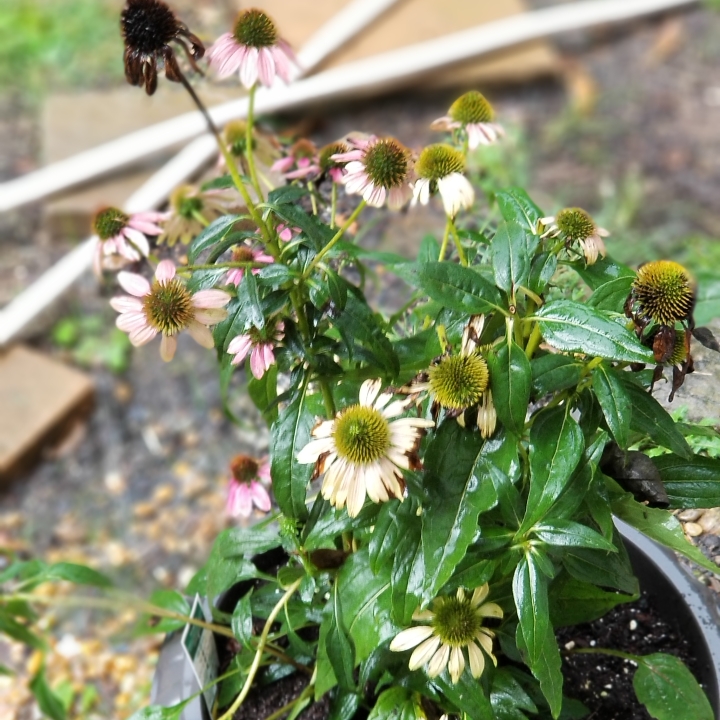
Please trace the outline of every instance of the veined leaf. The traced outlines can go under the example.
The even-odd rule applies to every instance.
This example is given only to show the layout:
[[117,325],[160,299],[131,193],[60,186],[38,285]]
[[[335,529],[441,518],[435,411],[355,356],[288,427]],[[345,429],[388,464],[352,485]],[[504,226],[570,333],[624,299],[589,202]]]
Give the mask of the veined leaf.
[[622,448],[627,448],[628,442],[632,411],[631,401],[621,381],[613,369],[602,363],[592,371],[592,376],[595,393],[608,426],[618,445]]
[[545,637],[550,626],[547,587],[547,580],[540,571],[533,556],[527,552],[517,566],[513,578],[513,594],[519,622],[519,626],[528,654],[529,664],[532,670],[539,662],[542,655]]
[[654,457],[653,462],[658,469],[669,498],[671,508],[714,508],[720,506],[720,459],[694,455],[688,459],[671,454]]
[[[490,250],[496,286],[508,293],[513,293],[518,286],[525,285],[530,271],[531,255],[528,245],[527,238],[528,231],[515,221],[508,221],[500,224],[492,241]],[[537,236],[531,235],[532,239],[537,240]]]
[[524,352],[516,343],[512,341],[508,344],[503,344],[497,353],[491,353],[488,357],[492,395],[498,418],[507,430],[517,436],[522,436],[524,428],[531,388],[532,372],[531,365]]
[[[524,189],[517,187],[512,187],[495,193],[495,197],[501,214],[504,220],[508,222],[512,221],[517,223],[530,233],[534,233],[537,229],[538,220],[543,216],[542,211],[532,200]],[[534,248],[529,248],[530,252],[534,252]]]
[[618,313],[622,313],[628,296],[631,290],[634,278],[631,274],[610,281],[598,287],[589,299],[587,304],[592,307],[602,310]]

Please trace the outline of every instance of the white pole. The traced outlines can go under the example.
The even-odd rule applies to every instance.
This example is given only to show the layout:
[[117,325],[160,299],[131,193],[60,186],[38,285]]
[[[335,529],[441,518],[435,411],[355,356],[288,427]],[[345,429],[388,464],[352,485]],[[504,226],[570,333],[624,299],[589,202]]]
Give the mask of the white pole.
[[[698,0],[593,0],[569,5],[563,5],[500,20],[461,32],[344,65],[292,84],[258,92],[256,103],[258,113],[297,107],[322,100],[351,96],[396,86],[423,73],[514,45],[567,31],[620,21],[697,3]],[[0,212],[28,203],[138,160],[150,154],[188,140],[204,131],[204,120],[198,112],[191,112],[144,129],[0,185]],[[246,114],[248,101],[244,98],[212,108],[211,113],[217,125]],[[391,4],[378,2],[378,7]],[[361,4],[371,0],[356,0]]]

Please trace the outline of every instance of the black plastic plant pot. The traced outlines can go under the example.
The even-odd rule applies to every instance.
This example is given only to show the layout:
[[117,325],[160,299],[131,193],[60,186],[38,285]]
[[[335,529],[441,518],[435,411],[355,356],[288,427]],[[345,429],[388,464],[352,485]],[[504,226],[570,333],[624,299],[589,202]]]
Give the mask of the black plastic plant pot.
[[[707,694],[716,716],[720,720],[720,614],[715,593],[696,578],[678,560],[674,553],[660,546],[623,522],[616,519],[617,526],[624,539],[635,572],[643,589],[651,593],[663,617],[688,639],[694,649],[700,681]],[[172,706],[198,692],[199,687],[191,665],[181,645],[181,633],[179,631],[167,636],[162,648],[153,683],[151,699],[155,705]],[[179,720],[211,720],[199,696],[185,707]],[[231,612],[235,604],[251,584],[244,583],[230,590],[221,603],[223,610]],[[278,561],[273,557],[273,564]]]

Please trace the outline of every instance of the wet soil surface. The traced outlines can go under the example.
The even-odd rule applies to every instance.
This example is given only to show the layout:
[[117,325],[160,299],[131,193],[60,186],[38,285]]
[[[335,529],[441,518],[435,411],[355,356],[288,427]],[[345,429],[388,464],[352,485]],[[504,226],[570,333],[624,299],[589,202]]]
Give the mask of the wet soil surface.
[[560,629],[556,634],[561,649],[566,651],[563,656],[564,694],[584,703],[590,712],[586,720],[652,720],[652,717],[636,698],[632,680],[636,666],[632,661],[607,655],[573,653],[572,649],[591,648],[605,648],[622,651],[635,655],[648,655],[652,653],[667,653],[679,658],[697,675],[697,664],[690,641],[677,631],[654,603],[651,595],[643,593],[639,600],[633,603],[618,606],[604,617],[591,623]]

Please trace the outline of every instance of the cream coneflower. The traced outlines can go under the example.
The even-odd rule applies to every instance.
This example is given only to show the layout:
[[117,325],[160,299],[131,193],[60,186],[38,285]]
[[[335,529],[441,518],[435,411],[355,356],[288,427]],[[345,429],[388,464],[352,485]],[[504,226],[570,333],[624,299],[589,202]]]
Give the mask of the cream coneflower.
[[552,237],[563,236],[568,244],[578,243],[582,251],[587,264],[591,265],[597,262],[598,257],[606,257],[606,250],[603,238],[608,237],[610,233],[606,230],[597,226],[590,215],[584,210],[580,208],[566,208],[554,216],[541,218],[539,222],[543,229],[542,237]]
[[431,125],[431,130],[450,131],[460,129],[464,129],[467,135],[469,149],[474,149],[481,145],[489,145],[496,142],[506,134],[503,127],[493,121],[494,113],[492,106],[480,92],[470,91],[456,100],[449,109],[448,114],[434,121]]
[[412,204],[420,203],[426,206],[432,193],[440,192],[446,214],[453,219],[462,208],[467,209],[473,204],[475,197],[474,190],[464,174],[465,168],[465,159],[462,153],[447,144],[434,144],[423,149],[415,165],[415,170],[418,177],[414,184],[414,188]]
[[203,191],[191,185],[182,185],[174,190],[170,198],[170,218],[165,224],[164,230],[158,241],[171,247],[179,241],[185,245],[189,244],[206,226],[222,215],[227,213],[237,202],[226,190],[209,190]]
[[[265,253],[260,249],[253,249],[250,245],[242,244],[232,249],[231,262],[264,263],[268,264],[274,262],[273,257]],[[237,268],[232,268],[227,272],[226,281],[229,284],[240,285],[245,274],[246,268],[241,267]],[[261,268],[252,268],[252,274],[256,275],[260,272]]]
[[676,322],[686,320],[691,316],[695,300],[694,284],[687,270],[680,264],[672,261],[660,260],[646,263],[639,268],[632,287],[631,298],[636,308],[636,317],[647,322],[653,321],[661,325],[674,326]]
[[214,347],[213,336],[208,327],[222,321],[228,314],[223,308],[232,299],[229,294],[220,290],[204,290],[194,293],[190,292],[183,281],[176,277],[176,268],[171,260],[163,260],[158,264],[152,285],[144,276],[123,271],[118,274],[118,283],[131,295],[112,298],[109,303],[120,314],[116,322],[118,328],[129,333],[129,339],[134,346],[141,346],[151,341],[158,333],[162,334],[160,353],[163,360],[170,361],[174,356],[177,344],[176,335],[186,329],[197,343],[209,349]]
[[127,214],[114,207],[109,207],[101,210],[95,215],[93,222],[93,228],[99,240],[96,249],[94,264],[95,270],[99,275],[103,266],[109,263],[114,270],[113,258],[120,258],[125,261],[135,262],[148,255],[150,249],[146,236],[159,236],[164,230],[157,224],[167,219],[168,213],[152,212],[144,212],[132,214]]
[[276,26],[266,13],[257,9],[246,9],[239,14],[232,32],[223,34],[208,51],[207,58],[210,64],[216,71],[220,80],[238,72],[241,83],[248,89],[252,88],[258,80],[265,86],[271,86],[278,74],[286,83],[292,79],[291,62],[295,62],[295,55],[287,42],[278,36]]
[[353,150],[331,155],[330,159],[337,163],[347,163],[342,181],[348,193],[362,195],[367,204],[374,207],[382,207],[386,202],[391,209],[399,209],[410,200],[412,193],[409,174],[410,170],[409,151],[393,138],[380,138],[372,137],[368,139],[352,139]]
[[490,388],[483,393],[478,406],[478,410],[477,423],[481,436],[486,439],[493,435],[497,426],[497,413],[493,402],[492,393]]
[[366,380],[360,388],[359,403],[343,409],[333,419],[319,423],[313,430],[313,438],[298,454],[297,459],[300,463],[316,463],[315,475],[325,474],[321,493],[334,507],[341,508],[347,504],[348,514],[352,517],[357,516],[363,507],[366,495],[375,503],[385,502],[394,497],[402,500],[405,488],[402,469],[417,469],[421,467],[417,453],[424,430],[435,425],[432,421],[416,417],[397,417],[408,409],[413,399],[391,401],[393,396],[389,393],[380,394],[381,380]]
[[456,595],[439,597],[432,602],[432,610],[419,611],[412,616],[414,620],[429,623],[409,628],[399,633],[390,644],[390,651],[400,652],[415,648],[409,660],[409,670],[416,670],[425,664],[427,673],[430,678],[438,677],[447,667],[454,685],[458,682],[465,668],[466,662],[463,650],[467,650],[471,674],[478,679],[484,671],[485,659],[483,650],[497,666],[497,661],[492,651],[493,632],[482,625],[486,618],[503,618],[503,611],[497,604],[484,602],[489,593],[488,583],[475,589],[470,599],[462,588],[458,588]]

